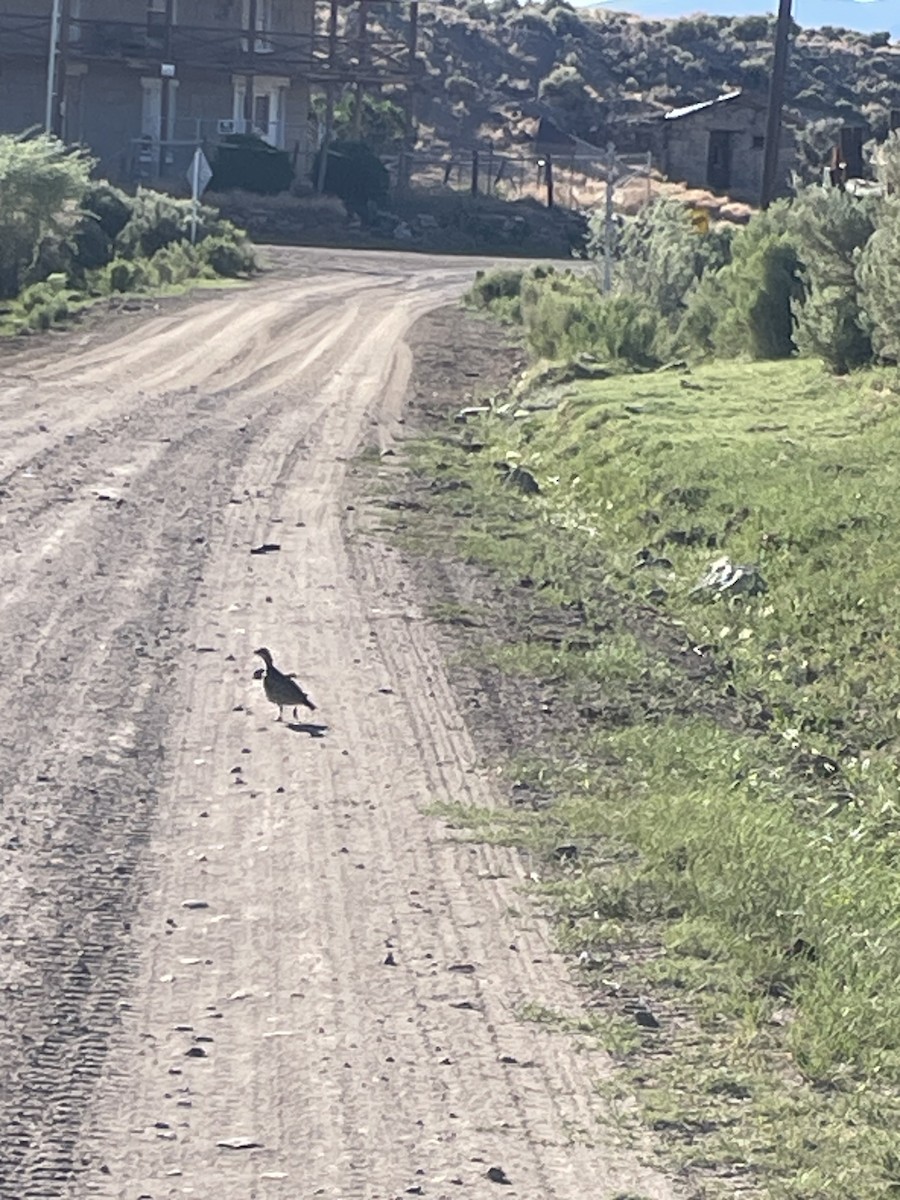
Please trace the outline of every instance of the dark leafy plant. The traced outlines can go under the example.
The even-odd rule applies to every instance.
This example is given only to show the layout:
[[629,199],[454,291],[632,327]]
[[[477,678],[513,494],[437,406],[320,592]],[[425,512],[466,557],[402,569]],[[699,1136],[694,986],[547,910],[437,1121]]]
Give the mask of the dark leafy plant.
[[213,158],[213,176],[209,186],[212,191],[219,192],[237,189],[269,195],[287,191],[293,183],[293,169],[290,157],[287,152],[274,147],[257,136],[235,134],[227,137],[218,147]]
[[[329,147],[325,170],[324,191],[339,198],[350,213],[356,215],[364,222],[368,220],[370,206],[385,202],[389,191],[389,177],[387,169],[371,148],[365,142],[337,141]],[[314,181],[318,178],[322,152],[321,147],[315,157],[312,174]]]

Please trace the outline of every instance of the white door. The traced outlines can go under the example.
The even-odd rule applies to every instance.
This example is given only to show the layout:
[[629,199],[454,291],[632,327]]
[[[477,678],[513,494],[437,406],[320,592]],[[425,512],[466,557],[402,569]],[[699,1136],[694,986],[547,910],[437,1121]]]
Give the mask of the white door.
[[141,137],[158,143],[163,136],[170,141],[173,135],[178,86],[178,80],[169,79],[165,81],[168,85],[168,103],[167,128],[164,135],[162,128],[162,95],[163,79],[159,77],[141,77],[142,97]]
[[234,104],[233,111],[235,128],[243,132],[254,133],[275,147],[283,148],[285,141],[285,91],[289,82],[285,79],[262,76],[255,77],[253,83],[253,98],[252,113],[248,123],[245,113],[247,87],[246,78],[242,76],[234,79]]
[[141,79],[142,97],[141,136],[158,142],[161,136],[162,110],[162,78],[145,77]]

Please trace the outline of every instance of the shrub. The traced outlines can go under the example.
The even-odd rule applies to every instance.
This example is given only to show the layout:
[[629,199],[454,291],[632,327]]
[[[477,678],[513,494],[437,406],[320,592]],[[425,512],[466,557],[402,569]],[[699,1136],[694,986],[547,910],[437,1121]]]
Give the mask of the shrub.
[[788,220],[789,233],[802,259],[806,299],[802,302],[794,301],[794,312],[797,322],[797,343],[802,352],[818,355],[836,373],[842,374],[871,360],[872,354],[871,340],[860,311],[856,269],[863,249],[875,230],[875,205],[869,200],[855,198],[839,190],[814,187],[801,192],[790,208]]
[[138,292],[145,289],[152,284],[153,280],[147,263],[119,257],[113,260],[98,272],[93,273],[92,282],[97,290],[102,294]]
[[43,281],[31,285],[23,290],[17,299],[16,304],[26,313],[39,305],[55,299],[65,297],[67,290],[67,281],[64,274],[53,274]]
[[191,206],[189,201],[179,201],[167,195],[146,189],[139,189],[134,199],[131,217],[116,239],[116,251],[120,256],[130,258],[151,257],[159,250],[188,236]]
[[860,255],[855,275],[859,288],[859,303],[863,327],[871,338],[873,348],[880,358],[892,362],[900,362],[900,235],[900,132],[894,132],[880,149],[876,163],[878,177],[887,194],[877,213],[875,231]]
[[67,266],[72,283],[77,285],[84,284],[85,272],[105,266],[115,255],[114,241],[126,226],[132,215],[132,200],[125,193],[105,182],[91,184],[87,190],[81,205],[82,213],[70,240],[71,258]]
[[584,352],[633,367],[648,367],[658,363],[657,348],[660,331],[659,317],[642,298],[628,295],[603,296],[592,279],[567,273],[548,272],[543,278],[531,273],[522,280],[520,299],[521,316],[530,348],[536,356],[558,360],[572,358]]
[[[349,212],[357,215],[363,221],[367,220],[370,205],[383,202],[387,197],[389,189],[389,177],[386,167],[365,142],[340,141],[332,144],[328,149],[324,183],[324,191],[340,198]],[[315,157],[312,176],[317,181],[322,151],[321,147]]]
[[170,245],[160,250],[150,259],[149,268],[155,283],[161,286],[171,286],[180,284],[202,275],[207,266],[197,248],[188,242],[182,241]]
[[[166,194],[146,189],[139,189],[133,201],[131,218],[116,239],[115,246],[118,255],[131,258],[150,258],[163,248],[189,238],[192,214],[191,200],[176,199]],[[240,237],[234,226],[222,218],[215,209],[200,204],[198,211],[197,242],[209,237]]]
[[474,307],[487,308],[501,298],[513,298],[518,299],[521,293],[522,281],[525,274],[524,268],[498,268],[488,271],[480,270],[476,272],[476,280],[466,297]]
[[70,305],[71,295],[65,273],[54,273],[43,281],[29,285],[19,295],[9,310],[13,327],[22,330],[47,330],[70,315]]
[[133,200],[126,193],[106,182],[102,181],[91,185],[86,191],[82,204],[82,211],[93,216],[99,226],[110,240],[116,240],[132,216]]
[[738,18],[731,22],[731,33],[736,40],[746,43],[765,41],[770,38],[770,19],[763,15]]
[[[697,233],[687,207],[675,200],[660,199],[645,208],[636,216],[627,218],[617,240],[616,280],[623,290],[641,296],[665,318],[677,318],[683,313],[691,287],[708,270],[717,270],[729,261],[732,230],[730,226],[715,227],[705,234]],[[604,252],[604,217],[598,213],[591,219],[588,252],[590,257],[602,257]]]
[[715,330],[713,339],[717,352],[726,356],[746,354],[755,359],[776,359],[789,357],[794,351],[792,304],[801,297],[800,262],[795,246],[783,235],[771,231],[762,237],[748,237],[749,228],[735,238],[732,263],[720,272],[724,313]]
[[800,352],[820,357],[833,373],[841,375],[872,361],[872,342],[858,305],[856,292],[826,284],[813,290],[798,310],[796,340]]
[[217,276],[232,277],[246,276],[254,272],[257,266],[255,256],[251,246],[247,242],[231,237],[216,236],[205,239],[200,245],[199,251],[201,259],[208,263]]
[[212,162],[213,174],[209,188],[214,191],[225,191],[238,189],[269,195],[289,190],[293,182],[293,169],[288,152],[276,148],[255,135],[234,134],[229,136],[218,146]]
[[673,344],[677,350],[705,357],[715,354],[715,334],[723,311],[723,287],[716,272],[708,272],[691,288],[686,297],[686,306],[677,329]]
[[879,180],[889,195],[900,195],[900,131],[894,131],[879,149],[876,155],[876,172]]
[[900,362],[900,199],[892,197],[885,202],[879,225],[861,254],[856,276],[859,284],[859,304],[865,329],[878,356],[885,361]]
[[585,23],[569,5],[560,4],[553,7],[547,12],[547,17],[555,35],[559,38],[569,37],[574,38],[584,38],[586,34]]
[[72,256],[71,273],[74,281],[82,279],[85,271],[96,269],[103,266],[111,260],[114,255],[114,243],[104,230],[96,217],[87,213],[79,223],[72,237]]
[[470,103],[477,98],[479,91],[478,85],[471,79],[457,72],[448,76],[444,85],[447,95],[455,102]]
[[578,69],[571,65],[557,65],[541,82],[539,92],[540,99],[570,110],[577,110],[583,106],[585,98],[585,80]]
[[31,137],[0,135],[0,296],[12,297],[19,291],[25,272],[36,260],[45,239],[52,237],[62,240],[70,234],[78,217],[79,207],[87,191],[92,161],[82,149],[69,149],[58,139],[45,135]]

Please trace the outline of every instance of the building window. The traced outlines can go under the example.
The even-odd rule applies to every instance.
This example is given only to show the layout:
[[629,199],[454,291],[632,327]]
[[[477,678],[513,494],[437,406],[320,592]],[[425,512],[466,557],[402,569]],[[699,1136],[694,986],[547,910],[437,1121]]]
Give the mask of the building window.
[[754,150],[760,150],[764,149],[765,143],[765,138],[761,135],[753,135],[752,146]]
[[[167,6],[167,0],[147,0],[147,15],[148,25],[153,26],[163,26],[165,22]],[[177,18],[177,0],[172,0],[172,22],[176,24]]]
[[70,43],[77,43],[81,41],[82,29],[80,23],[82,16],[82,0],[71,0],[69,14],[68,39]]
[[[255,53],[260,54],[272,53],[274,49],[270,36],[274,31],[273,0],[257,0],[256,7],[256,31],[258,35],[255,41]],[[251,0],[243,0],[242,25],[244,30],[249,30],[251,15]],[[243,46],[247,50],[247,39],[244,39]]]
[[[271,33],[274,27],[273,14],[273,0],[257,0],[256,9],[256,31],[262,33]],[[250,16],[251,0],[243,0],[243,28],[248,30],[250,23]]]

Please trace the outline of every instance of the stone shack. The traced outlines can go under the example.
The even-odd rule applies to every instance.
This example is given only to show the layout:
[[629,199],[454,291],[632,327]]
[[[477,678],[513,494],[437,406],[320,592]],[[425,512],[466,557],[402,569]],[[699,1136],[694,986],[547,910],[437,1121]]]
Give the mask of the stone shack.
[[[663,173],[670,179],[750,203],[758,203],[761,191],[767,110],[767,99],[762,95],[736,90],[707,101],[668,111],[660,123],[658,156]],[[794,139],[790,130],[783,127],[776,180],[776,195],[789,191],[790,175],[794,165]]]

